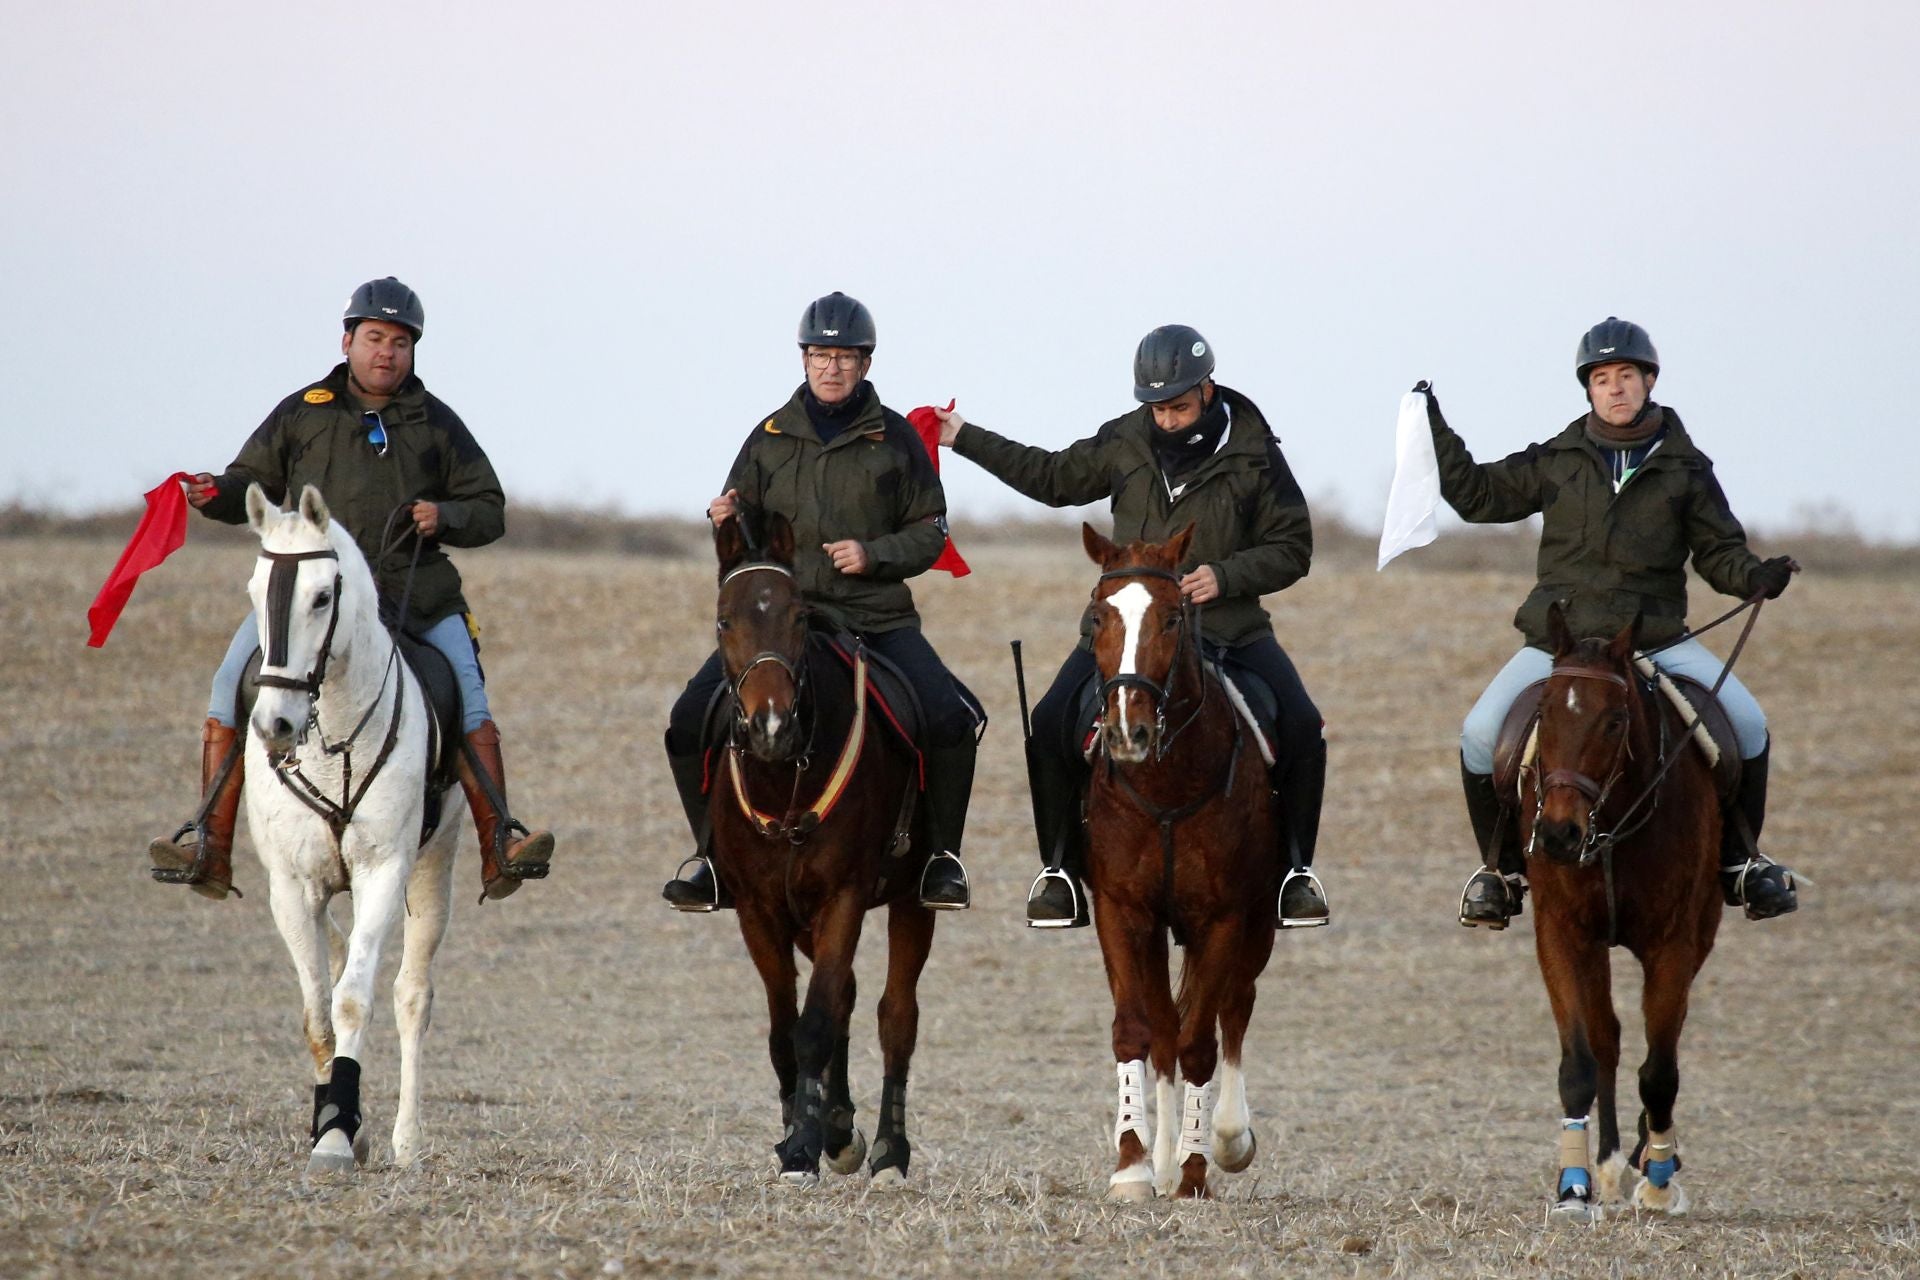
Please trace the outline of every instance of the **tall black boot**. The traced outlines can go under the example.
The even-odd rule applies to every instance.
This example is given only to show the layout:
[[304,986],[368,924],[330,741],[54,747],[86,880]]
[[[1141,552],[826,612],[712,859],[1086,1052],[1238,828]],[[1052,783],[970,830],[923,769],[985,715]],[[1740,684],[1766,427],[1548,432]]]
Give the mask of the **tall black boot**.
[[964,910],[970,906],[970,888],[960,854],[975,769],[977,745],[969,735],[961,745],[925,748],[926,782],[926,830],[931,853],[920,883],[921,904],[933,910]]
[[1731,802],[1723,807],[1720,877],[1726,904],[1742,906],[1748,919],[1761,920],[1787,914],[1797,909],[1797,892],[1792,871],[1773,862],[1759,851],[1757,841],[1764,823],[1767,798],[1770,742],[1757,757],[1742,762],[1740,785]]
[[1044,868],[1030,888],[1026,911],[1029,928],[1080,928],[1090,924],[1086,895],[1082,883],[1085,873],[1085,837],[1080,804],[1086,781],[1070,760],[1048,751],[1037,739],[1027,743],[1027,764],[1036,834]]
[[1298,758],[1281,760],[1273,771],[1273,787],[1278,802],[1280,830],[1289,867],[1280,890],[1280,923],[1283,928],[1315,927],[1329,924],[1330,911],[1318,878],[1312,871],[1325,785],[1327,746],[1323,737]]
[[1482,856],[1482,867],[1474,873],[1464,888],[1458,916],[1462,925],[1500,930],[1507,928],[1511,918],[1522,912],[1526,883],[1524,875],[1524,854],[1519,845],[1517,825],[1497,792],[1491,775],[1473,773],[1461,759],[1461,776],[1471,825]]
[[668,752],[668,763],[687,821],[696,843],[696,853],[681,863],[679,870],[685,873],[690,865],[692,872],[669,881],[663,888],[662,897],[677,910],[703,913],[732,908],[732,896],[719,881],[711,860],[711,827],[707,797],[702,789],[705,766],[704,753],[681,755]]

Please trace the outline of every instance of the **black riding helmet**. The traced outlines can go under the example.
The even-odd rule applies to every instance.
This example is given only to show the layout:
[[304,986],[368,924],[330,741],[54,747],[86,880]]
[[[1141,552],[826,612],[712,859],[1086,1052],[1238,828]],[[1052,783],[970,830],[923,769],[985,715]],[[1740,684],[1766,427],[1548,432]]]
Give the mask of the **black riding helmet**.
[[804,312],[798,327],[798,343],[803,350],[809,346],[856,348],[871,352],[877,344],[877,331],[872,315],[862,303],[838,290],[810,303]]
[[1135,398],[1143,404],[1156,404],[1177,398],[1210,376],[1215,366],[1213,350],[1196,329],[1184,325],[1168,325],[1155,328],[1140,341],[1134,360]]
[[1576,353],[1576,375],[1582,387],[1587,387],[1590,371],[1598,365],[1621,361],[1635,363],[1648,375],[1658,375],[1660,367],[1659,356],[1647,331],[1637,324],[1611,316],[1590,329],[1583,335]]
[[424,327],[424,309],[417,293],[394,277],[390,276],[365,282],[353,292],[343,317],[344,329],[351,333],[358,323],[365,320],[378,320],[398,324],[410,330],[416,342],[420,340]]

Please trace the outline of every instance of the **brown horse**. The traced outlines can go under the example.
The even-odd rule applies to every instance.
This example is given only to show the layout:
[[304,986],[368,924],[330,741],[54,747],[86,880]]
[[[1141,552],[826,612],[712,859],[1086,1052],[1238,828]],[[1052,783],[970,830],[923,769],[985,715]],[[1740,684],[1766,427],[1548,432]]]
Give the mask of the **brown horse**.
[[[1112,1040],[1120,1084],[1110,1199],[1146,1200],[1156,1193],[1206,1197],[1209,1159],[1231,1173],[1247,1168],[1256,1148],[1239,1061],[1259,978],[1273,949],[1281,858],[1265,766],[1214,668],[1203,659],[1196,612],[1185,605],[1178,582],[1191,540],[1192,525],[1165,544],[1133,543],[1123,549],[1083,525],[1084,548],[1102,570],[1093,594],[1094,653],[1103,682],[1096,762],[1087,800],[1088,878],[1098,934],[1115,1005]],[[1177,997],[1169,983],[1169,933],[1186,948]],[[1145,1095],[1149,1069],[1154,1078],[1157,1120],[1150,1165]],[[1183,1104],[1174,1104],[1175,1067],[1186,1082]]]
[[[785,517],[772,515],[764,547],[752,545],[741,519],[728,519],[714,533],[720,566],[716,632],[731,692],[730,739],[709,756],[712,855],[735,896],[741,933],[765,986],[770,1019],[769,1050],[780,1087],[785,1134],[775,1148],[783,1181],[813,1185],[823,1153],[836,1173],[852,1173],[867,1153],[865,1137],[855,1126],[847,1073],[849,1025],[855,1001],[854,954],[868,909],[888,907],[889,970],[878,1013],[885,1079],[869,1174],[876,1188],[904,1183],[911,1155],[906,1130],[906,1085],[918,1027],[917,983],[931,950],[935,915],[919,903],[917,888],[926,853],[904,837],[917,778],[912,757],[878,723],[856,674],[810,630],[806,605],[793,575],[794,534]],[[813,963],[803,1011],[796,1007],[796,947]]]
[[[1689,741],[1685,722],[1667,699],[1642,679],[1634,664],[1634,625],[1611,639],[1574,639],[1557,604],[1548,615],[1555,662],[1542,694],[1535,759],[1521,770],[1520,811],[1536,913],[1537,955],[1559,1032],[1562,1053],[1559,1080],[1563,1111],[1556,1219],[1584,1222],[1597,1217],[1600,1202],[1618,1202],[1638,1170],[1633,1203],[1674,1215],[1685,1212],[1688,1199],[1674,1175],[1680,1166],[1672,1112],[1678,1089],[1677,1049],[1693,981],[1713,947],[1722,909],[1717,873],[1721,817],[1710,762]],[[1625,946],[1643,966],[1647,1057],[1640,1070],[1639,1141],[1630,1157],[1622,1156],[1614,1101],[1621,1032],[1611,996],[1609,948]],[[1598,1099],[1598,1188],[1590,1174],[1586,1124]]]

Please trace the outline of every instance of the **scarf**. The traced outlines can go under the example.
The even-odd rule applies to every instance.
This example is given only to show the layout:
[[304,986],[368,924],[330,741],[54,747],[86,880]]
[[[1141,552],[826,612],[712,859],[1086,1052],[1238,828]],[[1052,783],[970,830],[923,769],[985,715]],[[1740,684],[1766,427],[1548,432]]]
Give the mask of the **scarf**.
[[1584,421],[1584,430],[1589,441],[1599,448],[1614,450],[1632,449],[1649,444],[1655,436],[1663,433],[1666,425],[1665,413],[1658,405],[1649,399],[1635,418],[1623,426],[1615,427],[1605,422],[1597,413],[1590,410]]

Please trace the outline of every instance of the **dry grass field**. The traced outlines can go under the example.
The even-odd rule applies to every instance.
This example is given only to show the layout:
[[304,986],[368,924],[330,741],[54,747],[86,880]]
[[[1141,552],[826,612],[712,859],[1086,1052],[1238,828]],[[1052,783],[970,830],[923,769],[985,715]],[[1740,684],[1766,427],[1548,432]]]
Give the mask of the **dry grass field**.
[[[1112,1097],[1107,995],[1093,934],[1025,931],[1020,907],[1034,864],[1006,639],[1021,636],[1042,686],[1068,646],[1092,568],[1059,546],[970,546],[974,577],[921,581],[930,637],[992,709],[969,844],[977,908],[942,921],[927,979],[912,1096],[913,1189],[871,1195],[858,1175],[795,1193],[770,1177],[778,1120],[759,989],[730,919],[674,915],[656,893],[687,845],[657,744],[670,700],[705,652],[713,575],[696,559],[492,550],[464,556],[519,808],[560,833],[554,878],[480,909],[471,847],[464,849],[425,1070],[426,1161],[396,1171],[385,1147],[398,1071],[385,985],[365,1070],[374,1164],[353,1180],[304,1179],[309,1094],[295,987],[244,832],[236,866],[246,899],[217,905],[147,880],[143,846],[190,810],[206,682],[239,615],[249,552],[197,536],[143,586],[106,649],[84,649],[84,610],[118,551],[114,541],[46,537],[0,544],[0,1275],[884,1276],[957,1275],[1912,1276],[1920,1272],[1915,1144],[1920,1128],[1920,807],[1919,580],[1806,575],[1762,619],[1741,668],[1778,728],[1770,847],[1816,880],[1797,917],[1752,926],[1731,915],[1694,995],[1678,1116],[1696,1214],[1676,1221],[1619,1213],[1590,1229],[1547,1228],[1557,1116],[1555,1041],[1525,924],[1502,936],[1460,930],[1452,911],[1472,859],[1452,751],[1459,717],[1517,640],[1506,621],[1528,583],[1512,573],[1325,570],[1272,602],[1285,640],[1331,724],[1332,763],[1322,855],[1336,926],[1279,940],[1247,1048],[1260,1155],[1213,1203],[1120,1208],[1103,1203]],[[853,1041],[854,1091],[869,1129],[880,1081],[872,1018],[881,951],[871,930]],[[1629,1028],[1622,1097],[1631,1097],[1638,978],[1623,972],[1617,999]]]

